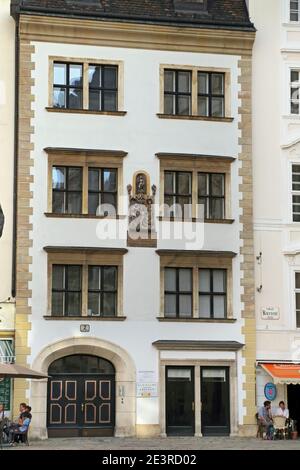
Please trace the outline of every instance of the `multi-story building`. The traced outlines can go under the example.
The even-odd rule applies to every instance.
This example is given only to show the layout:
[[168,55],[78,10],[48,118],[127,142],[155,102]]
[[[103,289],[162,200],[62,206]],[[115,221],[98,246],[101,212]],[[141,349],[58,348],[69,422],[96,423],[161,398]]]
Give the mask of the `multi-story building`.
[[[19,108],[17,244],[17,360],[49,374],[51,379],[29,385],[24,381],[18,388],[17,400],[29,398],[34,414],[32,434],[43,438],[47,436],[130,435],[223,435],[253,432],[255,409],[255,338],[252,203],[251,75],[252,49],[255,33],[244,0],[163,0],[159,2],[106,0],[74,1],[12,0],[12,13],[18,27],[19,69]],[[141,217],[145,208],[151,210],[146,217]]]
[[[0,362],[12,361],[14,354],[14,312],[15,312],[12,262],[13,256],[13,194],[14,172],[14,73],[15,55],[14,51],[15,37],[15,24],[10,15],[10,0],[2,0],[0,4],[0,48],[2,60],[0,71],[0,146],[1,150],[0,191],[0,274]],[[4,403],[6,410],[10,412],[12,399],[10,380],[0,380],[0,403]]]
[[299,195],[300,167],[300,110],[299,106],[300,38],[300,2],[284,0],[250,0],[251,19],[255,22],[257,34],[253,58],[253,139],[255,252],[256,258],[256,308],[257,330],[257,405],[261,405],[267,397],[275,398],[274,407],[278,406],[278,401],[283,400],[288,403],[291,417],[300,422],[300,375],[299,371],[300,321],[299,307],[300,303],[300,215]]

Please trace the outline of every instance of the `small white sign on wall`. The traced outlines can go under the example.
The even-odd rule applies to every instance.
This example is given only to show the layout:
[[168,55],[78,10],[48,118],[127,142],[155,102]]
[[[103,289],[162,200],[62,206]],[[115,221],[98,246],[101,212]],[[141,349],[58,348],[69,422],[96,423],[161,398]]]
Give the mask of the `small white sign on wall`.
[[263,320],[279,320],[280,318],[280,312],[278,307],[263,307],[261,310],[261,315]]
[[148,398],[157,397],[158,395],[158,384],[156,383],[137,383],[137,397],[142,398]]
[[158,397],[158,385],[155,371],[141,370],[137,372],[137,397],[144,398]]

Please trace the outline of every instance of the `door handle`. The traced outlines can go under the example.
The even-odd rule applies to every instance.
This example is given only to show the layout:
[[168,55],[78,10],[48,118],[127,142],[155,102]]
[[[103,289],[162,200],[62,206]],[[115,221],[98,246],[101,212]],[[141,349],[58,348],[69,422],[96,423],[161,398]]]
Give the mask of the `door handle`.
[[195,411],[195,404],[193,400],[192,405],[192,411]]
[[85,406],[83,402],[81,405],[81,411],[84,412],[84,408]]

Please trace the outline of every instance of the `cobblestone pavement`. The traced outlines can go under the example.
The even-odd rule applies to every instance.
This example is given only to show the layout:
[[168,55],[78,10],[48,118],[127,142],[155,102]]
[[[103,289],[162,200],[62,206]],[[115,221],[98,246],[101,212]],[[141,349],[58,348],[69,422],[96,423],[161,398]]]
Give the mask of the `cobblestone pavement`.
[[139,450],[230,450],[300,450],[300,440],[296,441],[287,440],[287,441],[280,440],[276,441],[265,441],[253,438],[227,438],[223,437],[217,438],[197,438],[187,437],[183,438],[167,438],[147,439],[125,438],[75,438],[49,439],[45,441],[31,441],[30,448],[20,445],[6,450]]

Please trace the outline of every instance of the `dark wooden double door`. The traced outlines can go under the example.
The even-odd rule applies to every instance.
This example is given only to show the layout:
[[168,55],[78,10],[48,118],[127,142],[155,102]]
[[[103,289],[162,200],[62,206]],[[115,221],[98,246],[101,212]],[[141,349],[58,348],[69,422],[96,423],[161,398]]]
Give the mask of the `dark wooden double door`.
[[201,423],[202,435],[207,436],[230,435],[230,429],[229,368],[219,367],[201,367],[201,374],[200,383],[194,383],[194,367],[167,367],[166,372],[166,407],[167,435],[194,435],[195,429],[195,386],[201,387]]
[[93,436],[110,436],[114,434],[115,416],[115,371],[113,365],[108,361],[99,357],[88,355],[70,355],[54,361],[49,368],[48,373],[51,377],[48,382],[47,424],[49,437],[70,437]]
[[113,435],[114,430],[115,412],[115,407],[114,403],[115,399],[115,386],[114,379],[109,376],[59,376],[51,378],[49,382],[48,403],[48,437],[107,436]]

